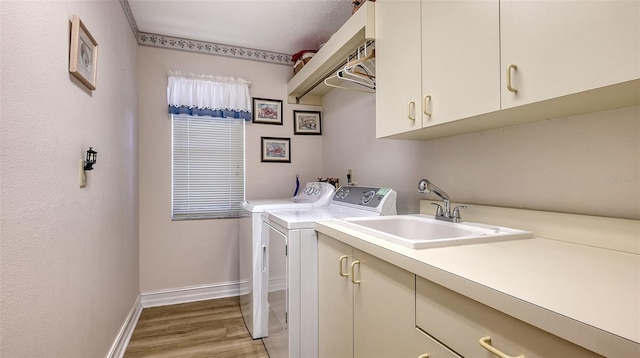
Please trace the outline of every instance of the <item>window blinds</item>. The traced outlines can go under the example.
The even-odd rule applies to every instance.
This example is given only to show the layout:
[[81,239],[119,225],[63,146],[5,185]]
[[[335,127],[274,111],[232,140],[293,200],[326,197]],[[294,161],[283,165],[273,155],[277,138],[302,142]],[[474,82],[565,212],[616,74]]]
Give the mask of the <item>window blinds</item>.
[[221,218],[239,217],[240,203],[244,200],[244,119],[202,117],[185,115],[172,115],[172,216],[173,220],[190,219]]

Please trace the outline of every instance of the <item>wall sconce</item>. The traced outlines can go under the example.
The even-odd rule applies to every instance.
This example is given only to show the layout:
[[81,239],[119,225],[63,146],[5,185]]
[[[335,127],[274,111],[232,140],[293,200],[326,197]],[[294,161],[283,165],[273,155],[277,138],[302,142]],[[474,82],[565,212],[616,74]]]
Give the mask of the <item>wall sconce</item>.
[[82,188],[86,186],[86,176],[85,171],[89,171],[93,169],[93,165],[96,164],[97,152],[90,147],[87,151],[85,160],[81,159],[80,162],[80,187]]
[[93,169],[93,165],[96,164],[97,152],[92,149],[92,147],[91,146],[89,150],[87,150],[86,159],[84,163],[84,170],[89,170],[89,171]]

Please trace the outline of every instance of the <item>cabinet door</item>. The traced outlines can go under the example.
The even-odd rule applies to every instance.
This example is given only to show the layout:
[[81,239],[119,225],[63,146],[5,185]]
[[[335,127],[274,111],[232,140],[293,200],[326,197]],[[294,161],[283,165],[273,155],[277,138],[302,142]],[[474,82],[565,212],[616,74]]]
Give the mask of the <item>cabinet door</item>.
[[[500,0],[502,83],[502,108],[508,108],[640,78],[640,2],[636,0],[610,1],[548,1]],[[515,93],[506,90],[507,67],[511,64],[517,65],[517,69],[512,72],[512,86],[519,91]]]
[[460,1],[422,0],[422,68],[423,128],[477,115],[496,111],[500,109],[500,53],[499,4],[498,0],[472,0]]
[[[323,234],[318,234],[318,276],[319,298],[318,304],[319,340],[318,357],[332,357],[336,358],[353,357],[353,308],[352,299],[353,285],[348,274],[352,256],[351,247]],[[347,275],[341,276],[340,271]]]
[[361,283],[354,285],[353,301],[354,313],[354,357],[416,357],[423,352],[414,344],[416,331],[415,326],[415,275],[398,267],[370,255],[354,249],[354,279]]
[[422,128],[421,117],[421,48],[420,2],[416,0],[377,0],[375,8],[376,49],[376,137],[383,137]]

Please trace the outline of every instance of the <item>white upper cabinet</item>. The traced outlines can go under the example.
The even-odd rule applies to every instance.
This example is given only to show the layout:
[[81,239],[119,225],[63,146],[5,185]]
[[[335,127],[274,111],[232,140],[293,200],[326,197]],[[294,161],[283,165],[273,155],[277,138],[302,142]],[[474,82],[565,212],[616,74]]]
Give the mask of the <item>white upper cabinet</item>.
[[[508,108],[559,97],[640,78],[640,1],[550,1],[500,0],[500,8],[502,83],[502,108]],[[518,68],[511,71],[511,83],[517,93],[506,90],[507,69],[512,63]]]
[[421,43],[420,0],[378,0],[376,4],[375,18],[376,32],[376,137],[382,137],[402,133],[422,128],[421,109]]
[[424,0],[377,0],[376,5],[376,136],[409,139],[428,139],[496,128],[534,121],[640,104],[640,0],[580,1],[480,0],[446,1]]
[[423,128],[481,114],[500,110],[500,88],[499,7],[499,0],[447,1],[422,0],[422,88]]
[[437,1],[431,0],[378,0],[376,4],[376,70],[377,74],[376,103],[376,137],[389,136],[434,126],[479,114],[500,110],[499,5],[498,0]]

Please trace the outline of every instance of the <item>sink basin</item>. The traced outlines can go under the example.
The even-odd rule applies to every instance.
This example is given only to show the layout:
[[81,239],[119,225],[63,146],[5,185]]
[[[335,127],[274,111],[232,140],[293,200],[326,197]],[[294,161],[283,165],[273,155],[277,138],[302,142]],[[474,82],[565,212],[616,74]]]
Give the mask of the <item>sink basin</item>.
[[474,223],[453,223],[437,220],[432,217],[421,215],[395,215],[393,216],[385,216],[361,218],[351,218],[343,219],[346,225],[382,239],[415,249],[420,249],[460,245],[492,242],[532,238],[532,232],[503,227]]

